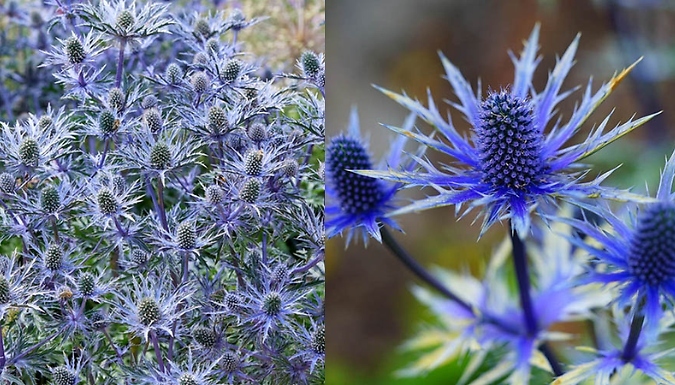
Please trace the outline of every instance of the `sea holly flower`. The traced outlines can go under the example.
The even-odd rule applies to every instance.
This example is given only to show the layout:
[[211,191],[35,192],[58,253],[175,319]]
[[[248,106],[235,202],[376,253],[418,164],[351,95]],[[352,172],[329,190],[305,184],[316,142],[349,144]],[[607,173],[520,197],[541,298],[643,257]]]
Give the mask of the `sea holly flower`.
[[610,116],[606,117],[581,143],[563,147],[580,129],[589,116],[629,72],[635,64],[615,76],[593,93],[590,80],[582,98],[566,123],[556,118],[555,107],[575,90],[561,91],[562,84],[572,66],[579,39],[575,38],[550,74],[546,86],[538,93],[532,84],[534,72],[540,60],[536,55],[539,29],[536,25],[519,59],[512,55],[515,68],[515,78],[512,86],[498,91],[492,89],[484,99],[479,88],[475,93],[456,67],[441,54],[441,62],[460,102],[450,104],[461,112],[473,128],[471,138],[466,138],[459,133],[448,116],[448,120],[444,119],[429,93],[427,107],[407,96],[380,89],[387,95],[422,118],[439,132],[443,138],[429,137],[411,126],[401,128],[390,126],[386,127],[452,157],[454,162],[437,167],[424,159],[416,159],[424,172],[376,171],[362,171],[361,175],[375,177],[412,186],[432,187],[439,193],[397,210],[396,215],[454,204],[459,211],[462,205],[469,204],[463,214],[476,207],[482,207],[482,233],[498,220],[509,218],[513,227],[523,238],[530,229],[530,211],[542,212],[556,197],[573,202],[587,197],[628,198],[627,193],[600,187],[600,183],[609,173],[587,182],[581,180],[589,171],[580,171],[580,161],[648,121],[657,114],[626,122],[606,131]]
[[173,324],[183,316],[193,310],[188,301],[194,291],[190,284],[173,288],[169,286],[166,279],[152,277],[148,276],[141,279],[134,278],[130,286],[114,293],[116,297],[113,303],[116,312],[113,317],[117,322],[127,325],[133,334],[148,341],[150,333],[158,334],[167,334],[175,337],[175,328],[172,328]]
[[639,304],[646,319],[647,323],[656,322],[662,317],[662,306],[665,304],[671,307],[675,300],[675,246],[673,235],[675,231],[675,193],[671,192],[675,175],[675,152],[668,160],[662,173],[655,200],[645,203],[643,208],[630,216],[628,224],[618,216],[604,209],[588,206],[587,209],[598,213],[606,221],[609,228],[600,228],[586,221],[574,219],[560,219],[569,223],[600,244],[592,245],[579,239],[571,241],[588,252],[596,261],[595,269],[589,273],[588,281],[601,283],[607,285],[616,285],[620,293],[615,301],[622,306]]
[[42,174],[49,170],[50,163],[69,152],[68,142],[73,139],[73,135],[70,131],[70,125],[66,123],[72,114],[66,114],[64,108],[54,111],[49,107],[45,116],[49,116],[50,124],[40,123],[40,119],[31,114],[25,122],[18,122],[13,126],[0,121],[0,133],[3,139],[0,143],[0,159],[4,162],[6,170],[23,176],[28,175]]
[[68,38],[62,40],[57,38],[60,44],[60,49],[50,52],[45,52],[46,56],[45,61],[39,66],[43,67],[53,65],[58,65],[65,69],[76,67],[78,71],[84,65],[95,65],[98,55],[105,49],[100,35],[91,31],[85,35],[79,38],[73,31]]
[[94,30],[116,39],[122,39],[128,43],[135,45],[139,43],[140,39],[159,34],[169,32],[168,27],[175,23],[167,14],[168,5],[150,1],[137,8],[137,2],[124,0],[102,0],[93,4],[87,3],[81,4],[78,10],[81,17],[85,20],[86,24]]
[[[342,134],[332,139],[326,150],[326,186],[327,202],[325,210],[327,217],[326,224],[326,236],[330,238],[346,232],[347,245],[355,235],[366,243],[368,236],[376,239],[381,242],[380,227],[383,223],[400,230],[397,224],[388,216],[396,207],[394,200],[396,192],[402,187],[401,183],[390,183],[354,173],[351,170],[368,170],[374,168],[366,143],[361,137],[357,111],[352,109],[347,134]],[[406,137],[399,137],[392,145],[388,156],[377,169],[391,168],[395,169],[401,166],[403,148],[406,141]],[[410,129],[415,117],[410,117],[405,126]]]

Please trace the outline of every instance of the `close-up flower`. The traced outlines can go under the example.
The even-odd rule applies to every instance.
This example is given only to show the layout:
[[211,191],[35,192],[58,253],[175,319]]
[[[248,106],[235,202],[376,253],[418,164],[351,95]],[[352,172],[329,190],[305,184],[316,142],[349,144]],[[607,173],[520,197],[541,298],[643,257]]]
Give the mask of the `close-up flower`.
[[589,171],[578,163],[653,118],[656,114],[637,119],[632,119],[607,130],[610,116],[604,119],[581,143],[565,147],[566,143],[578,132],[589,116],[628,74],[636,63],[616,75],[593,93],[591,81],[584,89],[582,98],[565,123],[557,117],[556,106],[571,95],[571,91],[562,89],[563,82],[571,69],[580,38],[575,38],[550,73],[546,86],[540,91],[536,91],[532,81],[535,70],[540,61],[537,52],[540,26],[536,26],[527,41],[520,57],[511,56],[515,66],[515,77],[511,86],[501,90],[490,90],[483,99],[480,88],[475,91],[457,68],[441,53],[441,59],[446,75],[459,100],[459,104],[451,103],[473,127],[470,138],[462,137],[449,118],[445,120],[429,94],[427,107],[405,95],[401,95],[382,89],[384,93],[417,115],[439,132],[443,140],[427,136],[412,127],[388,128],[454,158],[453,163],[436,166],[423,159],[418,160],[421,170],[414,172],[380,171],[366,171],[361,174],[415,186],[431,187],[439,193],[397,210],[398,214],[451,205],[456,205],[458,212],[464,203],[468,209],[478,206],[483,217],[482,232],[498,221],[508,218],[514,230],[524,237],[529,231],[531,210],[540,212],[557,198],[572,202],[591,197],[621,198],[621,192],[598,185],[610,174],[587,181],[582,180]]

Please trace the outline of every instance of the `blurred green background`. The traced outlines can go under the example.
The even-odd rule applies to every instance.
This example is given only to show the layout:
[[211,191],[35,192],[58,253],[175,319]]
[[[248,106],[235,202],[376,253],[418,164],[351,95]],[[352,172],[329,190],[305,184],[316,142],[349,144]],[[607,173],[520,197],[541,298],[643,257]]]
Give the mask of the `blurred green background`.
[[[458,67],[473,86],[481,78],[483,91],[508,86],[513,78],[513,67],[507,51],[519,52],[537,21],[541,23],[540,52],[543,58],[534,77],[537,90],[542,89],[558,55],[562,54],[578,32],[582,35],[576,63],[564,85],[565,90],[585,83],[593,75],[595,90],[616,71],[624,68],[640,57],[645,57],[630,77],[623,82],[588,121],[577,141],[614,108],[613,123],[664,109],[664,113],[588,160],[595,175],[624,164],[606,184],[643,191],[647,181],[653,191],[666,155],[670,155],[675,147],[675,82],[675,2],[654,0],[557,1],[551,0],[480,1],[460,0],[342,0],[329,2],[327,11],[328,113],[328,138],[345,129],[351,105],[358,106],[362,128],[370,137],[372,153],[377,157],[383,155],[394,135],[377,123],[400,125],[408,112],[370,86],[376,84],[397,92],[403,90],[414,97],[425,98],[428,86],[438,103],[443,99],[456,100],[448,83],[441,78],[443,71],[437,52],[441,51]],[[376,242],[345,248],[342,238],[329,241],[327,263],[327,385],[390,384],[454,384],[456,368],[442,368],[421,379],[396,379],[391,373],[403,367],[411,357],[400,350],[400,345],[430,317],[412,298],[409,288],[415,282],[412,276]],[[457,222],[452,207],[399,218],[406,235],[397,234],[398,239],[424,264],[478,272],[505,231],[504,226],[496,226],[477,243],[479,225],[471,225],[473,215]],[[563,119],[568,118],[581,93],[577,91],[558,107]],[[454,125],[466,130],[468,124],[453,110]],[[448,161],[431,150],[432,161]],[[579,326],[561,324],[561,329]]]

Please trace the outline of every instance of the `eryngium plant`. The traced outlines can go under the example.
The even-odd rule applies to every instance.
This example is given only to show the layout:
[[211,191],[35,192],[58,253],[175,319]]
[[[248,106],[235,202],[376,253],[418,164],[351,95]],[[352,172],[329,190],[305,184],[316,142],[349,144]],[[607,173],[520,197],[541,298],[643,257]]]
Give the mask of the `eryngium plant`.
[[[656,114],[635,118],[609,129],[609,116],[596,125],[582,142],[571,144],[590,115],[632,69],[623,70],[595,90],[589,81],[573,111],[557,114],[558,103],[573,96],[573,90],[563,90],[562,83],[571,69],[579,40],[577,36],[557,62],[542,91],[532,84],[533,74],[540,60],[537,55],[538,25],[527,41],[521,56],[511,55],[515,66],[514,84],[501,89],[475,90],[447,58],[440,56],[448,78],[460,103],[449,102],[472,125],[470,136],[459,132],[429,94],[426,105],[403,94],[381,90],[413,113],[401,127],[384,126],[401,135],[384,165],[375,166],[353,114],[348,132],[330,139],[326,153],[327,215],[327,236],[345,235],[346,240],[374,238],[382,243],[426,285],[414,289],[415,295],[437,318],[405,346],[420,356],[400,374],[417,377],[452,361],[462,370],[458,383],[465,384],[637,384],[675,384],[672,363],[675,356],[665,336],[672,331],[675,288],[675,208],[674,204],[675,152],[667,161],[655,199],[601,184],[611,171],[589,179],[590,168],[581,161],[640,126]],[[446,271],[429,272],[396,241],[389,228],[399,229],[395,215],[448,206],[461,218],[475,211],[482,219],[481,234],[499,222],[508,221],[508,235],[494,253],[482,278]],[[593,345],[575,352],[582,333],[556,331],[554,324],[579,320],[592,327]],[[405,154],[402,141],[412,139],[426,149],[439,151],[451,159],[439,165],[422,154]],[[420,187],[430,194],[408,204],[395,198],[402,188]],[[435,129],[429,136],[414,125],[418,117]],[[627,218],[611,211],[610,199],[619,203]]]
[[[1,17],[20,34],[30,27],[35,34],[16,43],[33,54],[21,68],[32,68],[32,78],[19,88],[8,80],[23,76],[11,65],[1,68],[0,175],[0,374],[2,383],[201,384],[305,384],[322,382],[324,369],[324,221],[322,164],[324,140],[323,54],[310,51],[288,58],[281,69],[246,51],[247,39],[256,35],[255,28],[270,19],[217,5],[208,8],[196,2],[165,3],[148,1],[102,0],[81,2],[9,3],[13,11]],[[310,77],[301,69],[287,74],[304,57],[317,58]],[[11,56],[12,44],[3,44],[1,55]]]

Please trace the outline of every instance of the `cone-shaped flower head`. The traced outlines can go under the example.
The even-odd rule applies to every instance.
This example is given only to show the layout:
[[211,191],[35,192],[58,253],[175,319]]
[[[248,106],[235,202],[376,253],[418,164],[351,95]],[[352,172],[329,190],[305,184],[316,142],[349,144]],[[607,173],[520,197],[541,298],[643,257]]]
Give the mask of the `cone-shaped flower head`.
[[348,134],[341,134],[331,140],[326,149],[326,182],[328,197],[326,211],[329,217],[326,224],[327,234],[329,238],[346,231],[348,243],[354,235],[359,235],[365,242],[368,236],[380,240],[379,227],[383,222],[395,228],[399,228],[393,221],[387,218],[388,213],[394,209],[393,200],[395,193],[402,186],[397,183],[389,183],[353,172],[353,170],[368,170],[381,169],[385,167],[396,168],[401,162],[400,158],[405,142],[405,137],[401,137],[392,145],[390,154],[386,160],[386,165],[375,167],[372,161],[365,141],[361,138],[357,112],[353,110],[350,119]]

